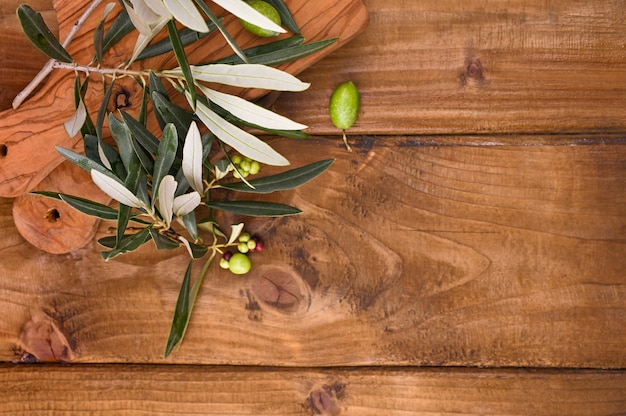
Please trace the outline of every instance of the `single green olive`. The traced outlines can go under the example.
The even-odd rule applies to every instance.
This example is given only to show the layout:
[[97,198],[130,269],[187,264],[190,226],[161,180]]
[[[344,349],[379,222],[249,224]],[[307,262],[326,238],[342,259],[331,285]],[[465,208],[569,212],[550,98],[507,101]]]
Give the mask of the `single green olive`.
[[339,85],[333,92],[330,98],[329,107],[329,112],[331,120],[336,127],[343,130],[343,139],[348,150],[351,151],[345,134],[345,130],[349,129],[357,120],[360,108],[360,94],[355,84],[350,80]]
[[248,256],[242,253],[234,253],[229,261],[229,267],[230,271],[234,274],[241,275],[248,273],[250,271],[252,264]]
[[[270,4],[262,0],[248,0],[247,2],[250,6],[273,22],[280,26],[281,24],[281,18],[279,12]],[[261,37],[271,37],[279,35],[279,33],[274,31],[261,28],[244,20],[240,19],[242,26],[249,31],[254,34]]]

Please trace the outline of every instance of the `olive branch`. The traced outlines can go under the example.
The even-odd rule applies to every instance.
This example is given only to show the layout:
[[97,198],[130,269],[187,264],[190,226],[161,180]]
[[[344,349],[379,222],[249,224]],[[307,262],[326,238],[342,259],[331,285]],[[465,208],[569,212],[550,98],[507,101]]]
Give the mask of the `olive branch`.
[[[268,176],[253,179],[263,165],[288,166],[289,160],[252,133],[252,129],[292,138],[306,138],[305,126],[238,96],[219,91],[215,85],[276,91],[303,91],[310,85],[274,66],[278,64],[300,58],[328,46],[336,39],[305,43],[289,10],[282,0],[266,0],[277,12],[286,28],[269,19],[242,0],[212,0],[218,5],[241,20],[273,33],[293,32],[293,36],[242,50],[203,0],[125,0],[105,5],[102,19],[95,29],[93,58],[87,63],[76,62],[66,49],[87,19],[104,1],[93,0],[62,44],[51,32],[41,16],[27,5],[19,6],[17,14],[25,34],[50,60],[24,91],[17,96],[13,104],[16,109],[52,70],[66,70],[75,72],[74,97],[76,112],[64,124],[67,135],[74,136],[80,134],[84,143],[84,155],[62,147],[57,149],[64,158],[90,173],[93,182],[118,204],[109,206],[74,195],[51,192],[36,192],[43,196],[58,199],[87,215],[116,223],[115,234],[99,239],[104,261],[132,251],[151,241],[158,250],[185,249],[190,259],[182,281],[165,350],[165,358],[183,340],[199,290],[213,260],[221,255],[220,266],[240,275],[250,270],[249,252],[261,251],[262,242],[245,231],[243,223],[232,224],[226,233],[215,219],[215,211],[224,211],[246,216],[270,217],[296,215],[301,211],[286,204],[230,198],[218,200],[214,191],[263,194],[295,188],[317,177],[332,164],[334,160],[324,160]],[[141,109],[137,118],[121,110],[107,111],[114,85],[122,77],[134,78],[144,91]],[[233,56],[204,63],[190,63],[185,48],[214,31],[220,32],[233,51]],[[115,67],[102,67],[103,58],[112,46],[133,33],[137,36],[132,53]],[[105,91],[94,122],[84,100],[90,77],[95,75],[102,77]],[[171,52],[179,65],[174,68],[135,69],[134,62]],[[175,104],[166,85],[185,98],[188,109]],[[158,124],[161,134],[158,138],[147,128],[149,115]],[[204,261],[192,284],[193,261]],[[157,43],[152,39],[165,30],[168,37]],[[104,137],[103,127],[107,123],[112,137]],[[222,155],[215,163],[210,155]],[[148,114],[149,102],[153,111]]]

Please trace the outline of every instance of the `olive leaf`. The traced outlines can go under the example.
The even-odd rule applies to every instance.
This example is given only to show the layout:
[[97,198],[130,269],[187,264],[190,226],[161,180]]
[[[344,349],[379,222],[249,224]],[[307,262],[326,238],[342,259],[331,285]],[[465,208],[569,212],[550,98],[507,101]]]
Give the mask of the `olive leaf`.
[[177,344],[178,345],[183,338],[190,318],[191,309],[189,296],[192,265],[192,261],[190,259],[181,284],[170,331],[166,344],[164,358],[167,358]]
[[222,184],[221,187],[234,191],[265,194],[277,191],[281,191],[295,188],[302,185],[318,176],[326,170],[334,163],[334,159],[329,159],[316,162],[278,174],[264,177],[259,179],[249,180],[249,184],[253,185],[252,189],[248,184],[241,182]]
[[[184,48],[175,24],[173,20],[170,20],[167,24],[168,35],[172,45],[175,56],[185,80],[187,84],[187,90],[189,93],[191,98],[192,106],[195,110],[196,96],[196,91],[194,85],[194,80]],[[195,8],[192,3],[191,7]],[[190,1],[192,0],[185,0]]]
[[283,130],[299,130],[307,128],[307,126],[293,121],[288,118],[273,112],[240,97],[224,93],[202,86],[198,86],[203,95],[212,102],[237,117],[248,122],[270,129]]
[[[304,91],[311,85],[301,81],[296,77],[284,71],[275,68],[257,64],[242,64],[238,65],[216,64],[209,64],[200,66],[192,65],[190,67],[193,76],[196,81],[212,82],[244,88],[256,88],[281,91]],[[180,68],[171,69],[163,72],[170,75],[183,75]]]
[[50,58],[63,62],[72,63],[73,61],[71,56],[59,42],[46,24],[41,14],[35,11],[29,5],[23,4],[17,8],[17,14],[22,30],[34,46]]
[[135,28],[126,10],[123,10],[115,19],[111,25],[109,29],[105,34],[103,39],[102,54],[106,53],[109,49],[117,43],[125,36],[131,32]]
[[302,211],[294,207],[285,204],[260,201],[212,201],[207,203],[208,207],[241,215],[261,217],[277,217],[295,215],[300,214]]
[[117,247],[110,251],[107,251],[100,253],[104,260],[109,260],[121,254],[133,251],[137,249],[142,245],[147,242],[151,239],[150,228],[152,227],[147,227],[134,234],[126,234]]
[[[264,50],[254,51],[246,49],[246,53],[248,56],[248,63],[253,64],[272,65],[276,65],[296,60],[312,54],[325,48],[339,39],[338,37],[304,44],[301,43],[292,45],[286,45],[280,44],[273,48]],[[231,56],[217,61],[214,63],[233,64],[239,64],[243,63],[239,57],[235,56]],[[296,39],[305,40],[300,36],[296,36],[283,40],[275,41],[275,43],[283,42],[292,38]],[[262,46],[272,46],[272,43]]]
[[[170,170],[175,159],[178,145],[178,138],[176,128],[173,124],[167,124],[163,132],[162,138],[160,142],[156,158],[154,163],[153,176],[153,188],[158,189],[162,179]],[[154,205],[154,197],[153,199],[152,205]]]
[[145,203],[143,202],[129,190],[126,187],[122,182],[111,176],[102,173],[96,169],[92,169],[91,172],[92,181],[106,194],[117,201],[128,206],[138,208],[146,208]]
[[209,32],[209,28],[199,12],[191,0],[162,0],[168,10],[174,17],[178,21],[185,26],[198,32]]
[[69,137],[73,137],[80,132],[87,118],[87,111],[83,100],[80,99],[77,107],[74,113],[71,118],[64,123],[64,128]]
[[194,190],[201,194],[205,193],[202,178],[203,156],[201,136],[196,123],[192,122],[185,140],[183,148],[183,153],[182,168],[184,175],[188,182]]
[[167,96],[157,91],[153,91],[151,95],[152,100],[156,113],[163,123],[173,123],[176,127],[178,132],[184,137],[188,131],[188,127],[191,123],[193,119],[193,113],[182,108],[171,102]]
[[157,196],[159,212],[165,224],[165,228],[169,228],[170,226],[173,215],[173,209],[174,197],[177,186],[177,184],[173,176],[167,174],[161,181],[158,190],[158,194]]
[[[158,42],[154,43],[147,47],[140,53],[136,59],[138,61],[161,55],[173,51],[172,44],[169,38],[165,38]],[[181,42],[183,46],[186,46],[201,39],[209,34],[216,26],[210,21],[208,24],[209,32],[204,33],[195,31],[186,27],[178,31]]]
[[243,155],[262,163],[270,165],[283,166],[288,165],[289,161],[264,142],[253,135],[230,123],[212,111],[209,107],[198,101],[197,103],[196,114],[205,126],[222,141],[236,150]]
[[290,11],[286,5],[283,0],[264,0],[268,3],[274,7],[278,12],[280,16],[282,24],[288,29],[292,32],[296,34],[300,34],[300,30],[292,15]]
[[40,191],[35,191],[30,194],[38,195],[63,201],[75,209],[87,215],[106,220],[115,220],[117,217],[117,210],[105,205],[79,197],[56,192]]

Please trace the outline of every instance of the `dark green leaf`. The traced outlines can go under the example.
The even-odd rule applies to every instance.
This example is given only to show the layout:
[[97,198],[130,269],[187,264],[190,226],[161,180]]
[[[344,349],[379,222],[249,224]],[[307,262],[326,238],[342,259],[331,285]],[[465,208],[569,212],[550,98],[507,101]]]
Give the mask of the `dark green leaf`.
[[192,254],[193,259],[198,259],[202,257],[208,252],[208,248],[205,246],[196,244],[192,242],[187,242],[189,243]]
[[153,91],[151,95],[156,111],[165,123],[172,123],[175,125],[181,139],[186,137],[189,127],[193,119],[193,113],[182,108],[171,102],[167,96],[159,92],[155,92]]
[[[183,223],[186,229],[194,240],[198,240],[198,231],[195,211],[193,211],[188,214],[182,217]],[[203,256],[206,252],[205,250]]]
[[[136,61],[153,57],[172,51],[172,44],[170,38],[166,38],[158,42],[149,46],[142,51],[136,59]],[[208,22],[209,32],[201,33],[185,27],[178,32],[182,45],[186,46],[208,35],[216,27],[212,22]]]
[[[154,72],[150,71],[149,82],[150,96],[152,103],[153,108],[156,109],[156,104],[154,98],[154,94],[162,95],[165,99],[169,101],[169,97],[165,88],[161,81]],[[154,115],[161,130],[165,127],[166,122],[159,111],[154,111]]]
[[125,123],[129,129],[131,134],[139,143],[146,150],[154,157],[158,151],[159,142],[157,138],[140,123],[127,113],[123,111],[121,111],[122,116]]
[[[253,59],[258,56],[295,46],[300,45],[304,43],[304,36],[291,36],[291,37],[275,41],[245,49],[244,52],[249,59]],[[235,54],[215,61],[207,62],[208,63],[233,64],[239,64],[244,62]]]
[[193,108],[195,108],[196,96],[196,90],[192,73],[181,39],[174,20],[168,21],[167,26],[168,33],[174,53],[180,68],[184,76],[190,96]]
[[103,166],[96,162],[90,159],[85,156],[68,149],[56,146],[56,149],[62,156],[79,167],[88,172],[89,172],[93,169],[99,170],[98,171],[111,177],[115,177],[112,172]]
[[116,18],[109,29],[106,33],[103,40],[103,53],[105,53],[125,36],[135,29],[135,28],[130,19],[126,10],[124,9]]
[[54,192],[47,192],[41,191],[39,192],[31,192],[34,194],[60,200],[65,202],[75,209],[87,215],[99,218],[105,220],[115,220],[117,217],[117,210],[102,204],[82,198],[70,195]]
[[153,178],[153,189],[158,190],[162,178],[169,173],[175,158],[178,146],[178,138],[176,128],[173,124],[167,124],[164,129],[162,139],[161,139],[157,155],[154,163]]
[[243,182],[224,184],[221,187],[231,190],[242,192],[258,193],[262,194],[291,189],[295,188],[313,179],[322,173],[333,164],[334,159],[320,161],[298,168],[294,169],[278,174],[248,181],[255,188],[251,188]]
[[207,204],[209,208],[230,212],[241,215],[263,217],[277,217],[301,214],[301,210],[291,206],[284,204],[261,201],[225,201],[219,202],[210,202]]
[[[81,101],[83,101],[83,105],[85,105],[83,100],[86,92],[89,81],[89,77],[86,78],[84,84],[83,82],[81,86],[81,81],[80,76],[77,75],[75,79],[74,90],[74,96],[75,106],[77,109]],[[87,112],[85,121],[81,129],[81,135],[83,138],[87,135],[95,135],[96,133],[95,127],[88,112]]]
[[95,57],[97,63],[102,63],[103,50],[104,42],[104,20],[101,20],[97,26],[94,32],[94,39]]
[[72,63],[73,61],[71,56],[63,47],[47,26],[41,14],[33,10],[30,6],[23,4],[18,7],[17,11],[17,15],[23,31],[34,46],[50,58],[63,62]]
[[243,61],[247,63],[247,59],[245,53],[241,50],[236,41],[229,33],[226,29],[222,24],[220,18],[219,20],[203,0],[195,0],[196,3],[205,14],[210,20],[219,30],[226,41],[233,50]]
[[148,103],[148,90],[147,88],[143,88],[143,85],[140,85],[140,86],[142,90],[142,97],[140,111],[138,117],[138,122],[143,125],[145,126],[147,125]]
[[104,260],[108,260],[113,258],[118,255],[133,251],[137,249],[142,245],[151,239],[150,228],[151,227],[147,227],[138,232],[134,234],[128,235],[124,235],[120,240],[116,248],[110,251],[106,251],[101,253]]
[[[249,63],[268,65],[268,66],[275,65],[296,60],[312,54],[325,48],[336,41],[338,39],[336,38],[329,39],[305,44],[279,48],[274,50],[248,57]],[[243,63],[236,55],[219,61],[219,63],[236,64]]]
[[108,116],[110,130],[113,138],[119,150],[119,153],[126,171],[126,173],[130,171],[131,160],[133,156],[133,150],[130,130],[127,125],[115,117],[113,113],[109,113],[109,118]]
[[170,250],[175,249],[180,247],[181,243],[170,238],[158,232],[157,230],[151,229],[151,235],[154,242],[158,250]]
[[131,141],[133,146],[134,153],[139,159],[144,170],[150,174],[152,174],[154,169],[154,161],[152,157],[142,146],[134,136]]
[[190,259],[180,289],[176,305],[169,336],[166,345],[164,357],[167,358],[177,344],[178,345],[183,338],[190,318],[190,312],[191,312],[189,295],[191,283],[191,274],[192,262]]
[[111,83],[106,90],[105,95],[99,109],[96,120],[96,136],[102,139],[102,131],[104,120],[106,117],[108,104],[111,98],[113,88],[115,84],[115,79],[113,79]]
[[283,1],[284,0],[264,0],[268,3],[274,7],[278,12],[281,18],[281,22],[284,26],[295,34],[300,34],[300,30],[292,15],[290,11]]

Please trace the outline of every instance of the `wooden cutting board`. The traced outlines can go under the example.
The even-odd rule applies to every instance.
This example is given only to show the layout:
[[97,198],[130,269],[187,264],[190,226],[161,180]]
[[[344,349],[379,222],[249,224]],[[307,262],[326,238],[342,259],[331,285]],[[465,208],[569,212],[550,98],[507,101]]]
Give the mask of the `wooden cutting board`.
[[[91,240],[97,221],[84,217],[77,223],[75,215],[70,216],[68,208],[59,202],[27,194],[30,190],[44,190],[70,193],[89,198],[106,202],[107,198],[96,189],[85,182],[77,168],[65,165],[55,149],[56,145],[82,152],[82,141],[79,136],[70,139],[62,126],[74,113],[73,94],[74,72],[57,70],[51,73],[36,94],[15,110],[11,109],[0,113],[0,197],[16,197],[13,211],[16,225],[21,234],[32,244],[41,249],[54,253],[66,253],[83,246]],[[280,68],[295,75],[355,37],[367,26],[368,18],[366,9],[361,0],[321,0],[313,2],[305,0],[287,0],[288,5],[307,42],[336,37],[340,39],[326,49],[297,61],[281,65]],[[215,33],[187,48],[190,62],[196,63],[231,55],[232,51],[219,34]],[[96,10],[67,49],[78,63],[88,63],[93,55],[93,33],[103,13]],[[89,3],[66,0],[58,0],[53,3],[58,18],[60,36],[62,40]],[[137,114],[140,103],[141,91],[131,79],[119,83],[109,108],[113,109],[116,101],[128,98],[126,111]],[[227,14],[222,22],[243,49],[259,43],[259,39],[244,30],[236,18]],[[112,49],[104,64],[115,65],[129,55],[135,40],[135,35],[130,35]],[[92,75],[90,90],[85,98],[86,107],[93,114],[97,111],[103,95],[99,76]],[[137,63],[138,68],[165,68],[178,66],[173,56],[161,56]],[[259,91],[246,91],[242,94],[249,98],[259,98],[263,93]],[[156,125],[150,125],[151,130],[156,131]],[[220,15],[220,8],[214,10]]]

